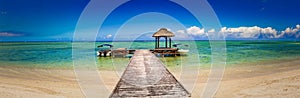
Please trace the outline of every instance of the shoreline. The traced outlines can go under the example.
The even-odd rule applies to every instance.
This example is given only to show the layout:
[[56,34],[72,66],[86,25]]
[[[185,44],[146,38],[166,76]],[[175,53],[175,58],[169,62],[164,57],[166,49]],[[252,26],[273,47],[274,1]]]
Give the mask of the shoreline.
[[[300,60],[300,57],[296,57],[294,58],[283,58],[279,60],[265,60],[254,62],[246,62],[234,63],[226,64],[226,70],[227,68],[244,67],[259,67],[257,66],[265,67],[266,65],[271,66],[275,65],[286,66],[288,65],[282,64],[279,63],[293,62],[299,60]],[[1,65],[0,68],[14,68],[29,69],[33,69],[50,70],[74,70],[74,69],[73,65],[57,66],[42,66],[42,64],[39,64],[39,66],[35,66],[13,65]],[[97,69],[99,70],[106,71],[114,71],[114,68],[120,66],[101,66],[97,65]],[[200,63],[205,66],[201,66],[200,68],[202,69],[207,70],[210,68],[210,64],[204,64]],[[165,66],[169,69],[173,69],[181,66],[171,65],[169,66]],[[127,65],[128,62],[129,64],[129,59],[128,61],[125,65]],[[197,65],[196,67],[198,68]]]
[[[220,98],[245,97],[265,97],[263,96],[280,97],[284,96],[287,94],[291,97],[300,96],[300,58],[296,58],[292,60],[286,60],[253,64],[246,64],[230,66],[227,66],[223,77],[222,82],[215,97]],[[51,68],[47,69],[39,68],[22,67],[10,66],[0,66],[0,96],[11,98],[12,97],[84,97],[77,82],[73,69],[68,69]],[[101,76],[106,86],[111,91],[119,80],[119,78],[115,71],[110,70],[100,70]],[[199,76],[202,79],[197,82],[197,88],[202,89],[203,91],[209,70],[205,68],[203,68]],[[168,68],[175,76],[179,74],[176,69]],[[196,92],[192,92],[192,98],[197,98]]]

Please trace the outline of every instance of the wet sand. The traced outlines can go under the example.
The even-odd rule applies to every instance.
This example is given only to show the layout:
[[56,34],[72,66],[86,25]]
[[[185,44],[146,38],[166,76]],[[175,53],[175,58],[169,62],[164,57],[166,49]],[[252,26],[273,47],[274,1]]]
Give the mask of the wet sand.
[[[279,97],[277,98],[286,97],[295,98],[300,97],[300,59],[295,60],[277,61],[257,64],[244,64],[239,66],[235,66],[227,67],[221,84],[215,96],[215,97],[220,98],[230,98],[251,97],[255,98],[260,97],[266,98],[267,97]],[[29,98],[36,97],[40,98],[41,97],[59,97],[76,98],[80,98],[84,97],[76,80],[73,70],[67,69],[42,69],[22,68],[16,67],[0,66],[0,96],[4,98],[11,98],[22,97]],[[101,73],[102,78],[107,87],[110,92],[114,88],[119,79],[114,71],[104,70],[103,72],[101,69]],[[201,79],[198,84],[196,88],[203,88],[205,84],[209,70],[204,70],[200,75]],[[192,98],[197,98],[200,96],[195,96],[197,92],[192,92]],[[175,70],[170,72],[176,72]],[[179,73],[174,73],[175,75]]]

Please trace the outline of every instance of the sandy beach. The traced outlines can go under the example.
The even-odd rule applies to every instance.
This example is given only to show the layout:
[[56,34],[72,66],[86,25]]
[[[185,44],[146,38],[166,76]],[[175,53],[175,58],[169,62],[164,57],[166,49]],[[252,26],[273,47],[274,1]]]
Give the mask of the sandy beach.
[[[283,97],[296,98],[300,96],[300,59],[292,60],[269,62],[262,63],[256,64],[247,64],[239,66],[233,66],[227,67],[221,84],[219,89],[216,94],[215,98],[230,98],[251,97],[256,98],[261,97],[265,98],[272,97],[279,98]],[[76,98],[80,98],[84,97],[76,80],[73,70],[67,69],[40,69],[24,68],[1,66],[0,69],[0,96],[4,98],[16,98],[20,97],[24,98],[41,97],[59,97]],[[103,78],[106,85],[109,90],[113,90],[114,86],[115,86],[119,79],[114,71],[108,71],[101,71],[102,78]],[[203,88],[205,84],[205,76],[207,79],[208,70],[202,71],[201,76],[203,80],[201,80],[198,86]],[[197,98],[200,96],[193,96],[196,92],[192,92],[192,97]]]
[[300,6],[300,0],[179,0],[45,0],[38,2],[34,0],[0,0],[0,98],[126,98],[256,98],[300,98]]

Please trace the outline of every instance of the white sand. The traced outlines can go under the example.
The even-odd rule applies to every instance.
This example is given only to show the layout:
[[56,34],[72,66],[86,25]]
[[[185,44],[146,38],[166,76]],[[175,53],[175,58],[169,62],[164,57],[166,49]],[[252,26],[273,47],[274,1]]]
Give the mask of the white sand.
[[[266,98],[267,97],[279,97],[277,98],[286,97],[295,98],[300,97],[300,60],[293,60],[289,61],[286,61],[266,63],[258,65],[247,65],[235,67],[231,67],[227,68],[222,82],[220,87],[215,97],[219,98],[246,97],[251,97],[255,98],[260,97]],[[0,69],[0,96],[4,98],[16,98],[20,97],[31,98],[35,97],[39,98],[44,97],[58,97],[79,98],[84,97],[78,85],[74,74],[72,70],[42,69],[17,68],[15,67],[5,67],[1,66]],[[105,83],[109,90],[113,90],[114,86],[115,86],[119,79],[116,74],[112,71],[101,71],[102,79],[103,77]],[[198,84],[196,88],[204,88],[205,82],[207,76],[208,70],[201,72],[201,79]],[[198,98],[199,96],[192,96],[196,93],[194,91],[191,97]]]

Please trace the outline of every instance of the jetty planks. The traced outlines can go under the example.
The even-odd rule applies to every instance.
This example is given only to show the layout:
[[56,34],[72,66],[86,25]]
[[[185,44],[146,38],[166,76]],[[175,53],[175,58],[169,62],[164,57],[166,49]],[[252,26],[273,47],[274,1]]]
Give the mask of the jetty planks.
[[190,97],[191,95],[168,70],[162,62],[152,53],[148,50],[136,50],[121,78],[110,96],[110,98],[114,98],[135,97],[151,97],[175,98],[179,98]]

